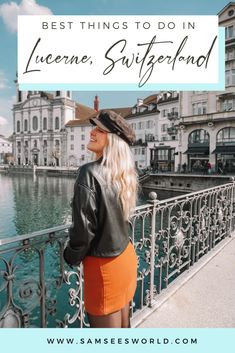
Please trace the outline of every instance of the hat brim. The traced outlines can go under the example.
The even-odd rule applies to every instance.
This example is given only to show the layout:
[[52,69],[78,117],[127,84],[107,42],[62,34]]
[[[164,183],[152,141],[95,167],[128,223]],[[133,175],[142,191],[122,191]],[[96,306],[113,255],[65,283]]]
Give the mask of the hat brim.
[[97,126],[101,128],[103,130],[107,132],[109,132],[111,131],[96,118],[92,118],[90,119],[89,119],[91,124],[95,126]]

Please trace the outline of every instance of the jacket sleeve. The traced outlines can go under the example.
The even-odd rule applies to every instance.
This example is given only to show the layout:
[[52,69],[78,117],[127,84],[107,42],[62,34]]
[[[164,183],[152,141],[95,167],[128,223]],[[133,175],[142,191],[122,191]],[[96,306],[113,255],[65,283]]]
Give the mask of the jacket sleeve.
[[91,242],[94,238],[96,233],[97,227],[97,210],[96,199],[94,191],[83,185],[77,184],[75,188],[73,200],[72,205],[72,213],[73,223],[69,230],[69,241],[64,251],[64,258],[66,262],[70,265],[78,266],[89,250]]

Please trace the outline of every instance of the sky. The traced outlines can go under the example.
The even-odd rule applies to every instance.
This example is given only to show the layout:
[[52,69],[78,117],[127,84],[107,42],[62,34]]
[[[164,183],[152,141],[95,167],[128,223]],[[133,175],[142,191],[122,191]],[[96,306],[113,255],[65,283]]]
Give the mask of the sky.
[[[47,14],[56,15],[139,15],[216,15],[230,2],[226,0],[131,0],[14,0],[0,0],[0,95],[0,135],[9,136],[13,132],[11,107],[15,102],[16,89],[14,81],[16,77],[17,59],[17,15],[43,15]],[[146,97],[155,92],[102,92],[93,91],[89,92],[73,92],[73,99],[82,104],[92,107],[95,95],[98,95],[100,103],[100,108],[108,108],[132,106],[136,103],[137,99]]]

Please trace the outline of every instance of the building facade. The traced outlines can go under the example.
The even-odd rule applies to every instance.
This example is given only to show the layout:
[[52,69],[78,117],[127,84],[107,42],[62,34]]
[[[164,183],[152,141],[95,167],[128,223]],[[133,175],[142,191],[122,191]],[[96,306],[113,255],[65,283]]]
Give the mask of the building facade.
[[0,136],[0,164],[5,164],[10,162],[12,158],[12,142],[8,139],[1,135]]
[[160,92],[157,96],[157,108],[159,113],[158,116],[158,137],[155,142],[149,142],[148,147],[150,164],[151,168],[155,171],[166,172],[173,172],[178,170],[179,161],[178,154],[178,130],[175,126],[179,119],[179,93],[175,91],[169,91],[167,92]]
[[88,107],[83,106],[77,103],[72,99],[70,91],[57,91],[53,93],[49,93],[37,91],[19,91],[17,86],[17,101],[13,108],[13,150],[14,160],[16,165],[31,165],[33,164],[41,166],[68,166],[68,154],[71,154],[68,150],[68,130],[65,125],[70,121],[87,118],[94,110]]
[[226,90],[221,92],[207,92],[203,91],[191,92],[180,92],[180,108],[179,139],[179,150],[181,165],[185,163],[189,172],[198,172],[207,171],[209,162],[212,171],[220,173],[235,172],[235,2],[231,2],[219,12],[219,25],[225,27],[225,80]]

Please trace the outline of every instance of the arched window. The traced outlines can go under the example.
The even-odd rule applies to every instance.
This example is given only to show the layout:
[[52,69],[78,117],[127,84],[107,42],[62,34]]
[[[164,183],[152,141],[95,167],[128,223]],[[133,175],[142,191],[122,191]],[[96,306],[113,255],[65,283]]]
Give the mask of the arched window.
[[200,129],[192,131],[190,135],[189,136],[188,143],[191,144],[209,144],[209,133],[205,130],[203,129]]
[[21,102],[22,100],[22,92],[20,91],[18,91],[18,102]]
[[235,128],[233,127],[228,127],[220,130],[217,134],[217,138],[216,142],[219,143],[223,143],[230,142],[228,143],[235,142]]
[[26,120],[24,120],[24,131],[27,131],[28,129],[28,121]]
[[47,119],[45,116],[43,119],[43,130],[47,130]]
[[20,121],[17,121],[17,132],[20,132]]
[[33,118],[33,130],[38,130],[38,119],[35,115]]
[[59,119],[57,116],[55,119],[55,129],[59,129]]

